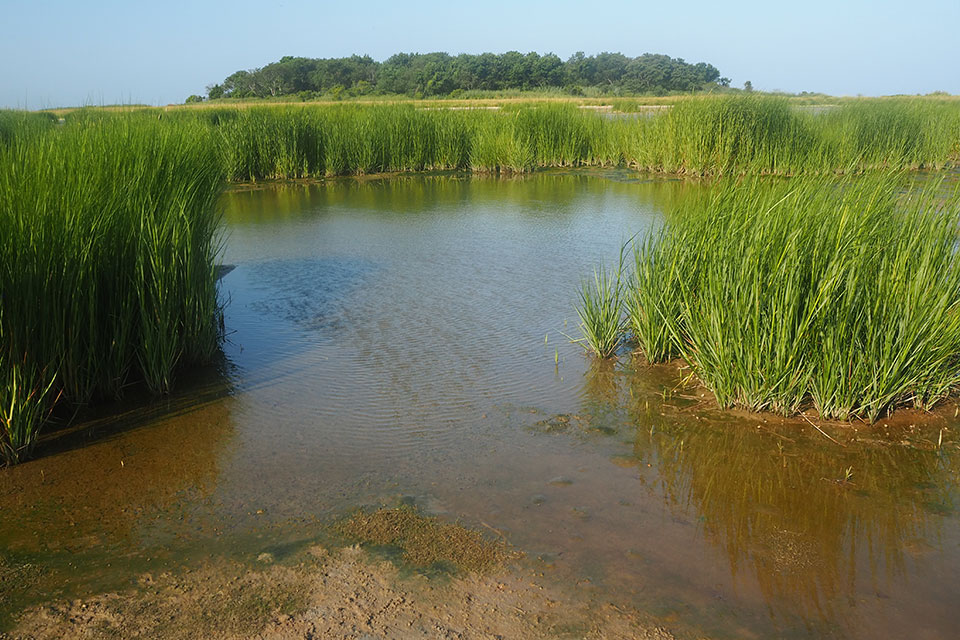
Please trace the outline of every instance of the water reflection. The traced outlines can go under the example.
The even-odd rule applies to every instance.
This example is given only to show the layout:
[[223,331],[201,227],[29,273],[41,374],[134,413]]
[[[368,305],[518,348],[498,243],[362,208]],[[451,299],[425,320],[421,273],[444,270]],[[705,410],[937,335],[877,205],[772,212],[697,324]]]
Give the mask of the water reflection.
[[[582,410],[588,421],[609,419],[611,412],[619,411],[625,428],[633,431],[631,461],[637,468],[654,470],[646,490],[662,495],[670,509],[697,522],[701,535],[726,556],[734,583],[757,585],[773,619],[788,627],[798,620],[820,634],[839,627],[847,630],[865,596],[883,599],[889,589],[910,584],[916,562],[936,558],[943,550],[942,539],[947,518],[954,518],[960,468],[953,428],[945,418],[927,418],[925,425],[905,419],[871,428],[825,427],[833,442],[806,423],[744,414],[732,417],[710,408],[697,389],[684,388],[676,371],[665,367],[621,367],[613,361],[593,361],[585,373],[582,388]],[[925,576],[925,587],[948,594],[954,587],[949,581],[937,586],[937,574]],[[950,611],[946,594],[943,611]]]
[[164,399],[131,398],[124,402],[101,407],[68,432],[52,433],[41,443],[35,460],[4,470],[0,487],[0,546],[7,551],[30,554],[103,550],[135,534],[137,523],[155,513],[166,513],[180,502],[201,499],[215,489],[223,456],[232,435],[230,381],[221,371],[205,370],[181,379],[180,391]]
[[583,215],[583,200],[601,195],[613,198],[626,196],[644,208],[648,206],[662,212],[671,209],[673,202],[700,188],[698,182],[646,178],[629,170],[551,170],[533,173],[499,177],[494,180],[459,174],[425,175],[407,175],[361,179],[335,179],[322,182],[279,183],[237,188],[223,195],[224,216],[229,226],[240,224],[272,225],[281,222],[303,221],[304,214],[327,215],[346,208],[378,214],[417,215],[467,205],[475,209],[489,203],[500,210],[516,207],[528,213],[546,212],[552,215]]
[[342,258],[274,260],[260,264],[250,270],[249,276],[250,288],[262,294],[249,306],[257,312],[273,317],[266,322],[278,319],[298,325],[305,330],[329,336],[336,329],[352,292],[362,285],[365,279],[374,275],[377,266],[372,261]]

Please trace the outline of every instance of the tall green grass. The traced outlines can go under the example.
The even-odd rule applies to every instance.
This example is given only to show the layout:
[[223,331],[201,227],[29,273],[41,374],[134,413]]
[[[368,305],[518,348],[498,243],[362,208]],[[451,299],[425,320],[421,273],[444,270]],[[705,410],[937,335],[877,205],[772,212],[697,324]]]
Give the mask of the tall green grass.
[[663,115],[640,120],[626,153],[628,163],[647,170],[704,175],[791,175],[805,173],[848,173],[879,169],[937,169],[956,158],[960,141],[960,104],[923,98],[879,99],[847,101],[819,112],[796,109],[786,98],[760,95],[725,97],[698,97],[679,101]]
[[919,169],[940,169],[951,159],[955,160],[960,149],[960,108],[955,101],[920,98],[861,100],[846,101],[842,106],[810,119],[816,129],[825,156],[815,160],[835,165],[845,162],[863,169],[888,168]]
[[171,127],[154,118],[117,116],[90,119],[36,135],[19,137],[0,151],[0,403],[3,423],[0,444],[5,462],[16,462],[28,455],[41,425],[56,400],[76,406],[100,398],[117,397],[130,382],[142,379],[155,394],[169,391],[178,365],[209,359],[218,347],[220,326],[214,261],[218,248],[216,200],[223,186],[223,172],[210,130],[196,124]]
[[666,113],[639,124],[647,126],[644,135],[637,140],[631,159],[640,168],[660,171],[712,175],[736,173],[791,173],[808,168],[806,151],[817,142],[807,127],[807,119],[798,116],[784,99],[761,96],[690,99],[678,102]]
[[579,290],[579,303],[575,309],[580,321],[579,326],[582,336],[581,341],[585,348],[603,358],[613,355],[620,344],[626,324],[623,314],[623,304],[625,288],[624,275],[626,244],[621,249],[620,259],[617,268],[612,272],[602,266],[594,271],[593,280],[584,279]]
[[627,297],[631,329],[642,351],[654,362],[680,357],[687,361],[701,381],[715,393],[719,404],[791,414],[812,405],[825,418],[847,419],[856,416],[872,421],[899,405],[929,407],[960,384],[960,258],[957,254],[960,196],[955,192],[945,198],[940,184],[905,191],[899,175],[879,174],[846,181],[814,177],[772,181],[759,179],[727,180],[680,205],[662,230],[636,247],[634,279]]
[[[63,126],[51,115],[0,111],[0,399],[7,461],[25,456],[53,403],[78,403],[118,395],[131,380],[143,380],[157,394],[170,389],[177,366],[209,357],[219,341],[214,259],[217,250],[215,201],[224,177],[237,181],[442,170],[512,172],[547,167],[613,166],[697,175],[822,174],[942,167],[960,153],[960,106],[954,101],[911,99],[850,101],[823,113],[801,112],[780,99],[762,96],[677,99],[669,110],[649,116],[611,117],[563,104],[526,103],[495,110],[419,109],[409,104],[344,105],[164,111],[146,108],[117,114],[89,108],[68,114]],[[741,212],[704,221],[692,212],[689,224],[671,226],[670,239],[685,236],[703,253],[667,249],[680,241],[650,242],[636,257],[638,287],[623,292],[634,331],[654,360],[682,354],[692,360],[725,403],[790,410],[811,396],[827,416],[874,415],[906,399],[928,405],[953,384],[953,299],[932,299],[930,291],[951,291],[953,271],[946,247],[948,230],[925,204],[908,218],[892,187],[875,187],[872,201],[862,187],[801,182],[783,198],[809,219],[790,219],[767,188],[749,184],[702,209]],[[848,206],[869,212],[843,225],[875,243],[873,262],[857,252],[830,257],[828,240],[860,247],[848,235],[823,237],[836,220],[827,211]],[[766,251],[771,242],[787,243],[793,265],[820,255],[832,274],[835,290],[812,280],[820,271],[779,272]],[[724,318],[751,310],[759,316],[739,328],[743,343],[725,343]],[[756,323],[780,312],[807,319],[776,327],[785,333],[764,337]],[[836,344],[815,368],[807,346],[813,334],[821,344]],[[758,261],[752,273],[735,271],[737,251]],[[757,376],[756,358],[777,362],[777,376]],[[763,288],[770,273],[781,274],[790,291]],[[922,313],[900,313],[890,300],[910,299]],[[783,219],[759,223],[753,212],[769,208]],[[732,298],[722,288],[743,282],[753,283]],[[604,282],[598,282],[592,300],[605,304]],[[810,290],[824,297],[823,308],[806,302]],[[825,321],[829,311],[841,308],[847,315]],[[874,371],[865,352],[888,368]],[[738,362],[743,371],[731,373],[723,362]],[[726,262],[707,258],[727,249]],[[874,297],[865,283],[886,288]],[[868,334],[871,326],[900,331]],[[841,192],[844,200],[817,200]],[[896,227],[913,233],[892,238]],[[603,353],[612,342],[597,339]],[[766,295],[780,296],[776,309]]]
[[0,148],[10,145],[17,139],[28,138],[48,131],[56,124],[58,119],[50,113],[9,110],[0,109]]
[[[170,127],[203,127],[210,131],[225,173],[233,181],[312,178],[390,172],[469,170],[480,172],[523,172],[546,167],[627,166],[650,171],[699,175],[790,175],[806,173],[846,173],[880,169],[940,168],[960,153],[960,102],[925,98],[848,101],[819,113],[795,108],[786,98],[758,95],[679,98],[669,109],[640,115],[602,114],[567,103],[539,102],[509,104],[497,109],[418,108],[411,104],[286,105],[232,108],[170,110],[144,109],[109,116],[134,120],[158,119]],[[68,127],[105,118],[104,111],[85,109],[67,115]]]
[[785,98],[758,95],[690,98],[676,101],[670,109],[648,115],[630,116],[604,115],[563,103],[521,103],[494,110],[418,109],[411,105],[284,106],[174,112],[167,120],[199,120],[216,131],[222,160],[231,179],[239,181],[436,170],[471,170],[481,172],[518,172],[547,167],[627,166],[650,171],[699,175],[777,175],[851,173],[880,169],[940,168],[956,157],[960,147],[960,103],[927,99],[901,99],[849,101],[819,113],[793,108]]

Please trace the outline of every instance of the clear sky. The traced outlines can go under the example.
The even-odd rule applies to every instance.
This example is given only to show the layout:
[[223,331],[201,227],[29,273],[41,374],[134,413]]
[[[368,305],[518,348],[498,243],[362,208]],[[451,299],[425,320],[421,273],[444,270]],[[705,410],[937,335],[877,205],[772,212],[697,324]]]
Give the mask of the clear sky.
[[621,0],[479,1],[319,1],[179,0],[0,0],[0,106],[36,108],[90,104],[179,102],[237,70],[262,66],[283,56],[336,57],[366,52],[379,61],[398,51],[465,53],[517,51],[553,52],[565,59],[575,52],[619,51],[631,57],[647,52],[712,63],[738,87],[749,79],[757,90],[820,91],[838,95],[947,92],[960,94],[960,0],[813,0],[630,2]]

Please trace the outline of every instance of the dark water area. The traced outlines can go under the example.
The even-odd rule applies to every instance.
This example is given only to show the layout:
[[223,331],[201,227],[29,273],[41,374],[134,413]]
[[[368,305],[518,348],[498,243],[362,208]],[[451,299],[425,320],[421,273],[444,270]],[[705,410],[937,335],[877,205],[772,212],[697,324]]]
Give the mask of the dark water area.
[[206,556],[279,554],[317,536],[331,520],[360,506],[413,501],[427,511],[486,531],[499,530],[551,579],[592,599],[647,610],[681,635],[719,637],[953,638],[960,628],[957,419],[954,402],[934,417],[905,414],[877,425],[830,426],[718,411],[674,366],[651,367],[625,351],[617,361],[597,361],[565,336],[576,336],[576,285],[601,261],[615,260],[622,241],[661,225],[672,203],[703,186],[693,182],[642,179],[629,172],[544,172],[517,178],[425,176],[236,189],[225,196],[225,263],[237,266],[221,279],[229,336],[220,365],[181,377],[177,393],[160,403],[135,398],[90,415],[85,427],[46,443],[35,460],[0,474],[0,617],[36,602],[131,586],[139,572],[173,570]]

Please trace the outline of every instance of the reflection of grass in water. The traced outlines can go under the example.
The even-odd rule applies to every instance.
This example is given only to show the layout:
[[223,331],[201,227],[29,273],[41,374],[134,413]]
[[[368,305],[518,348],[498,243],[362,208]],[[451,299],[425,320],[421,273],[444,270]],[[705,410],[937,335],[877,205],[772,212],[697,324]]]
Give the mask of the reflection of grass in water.
[[706,537],[726,554],[733,574],[752,575],[776,615],[798,615],[827,624],[842,622],[835,608],[854,596],[857,583],[904,577],[907,553],[937,536],[943,520],[953,512],[960,471],[955,455],[957,444],[934,427],[902,433],[892,426],[890,436],[878,436],[879,427],[868,434],[834,434],[845,446],[836,445],[802,423],[736,419],[697,405],[676,406],[675,397],[664,402],[660,389],[675,387],[682,377],[664,367],[629,367],[621,371],[614,361],[597,361],[587,370],[582,389],[581,416],[589,422],[599,415],[620,414],[620,419],[634,429],[633,457],[615,457],[615,464],[651,465],[669,504],[680,512],[694,511]]
[[[594,171],[583,169],[565,170],[557,169],[543,172],[505,175],[438,174],[403,174],[380,177],[330,179],[320,184],[305,182],[275,182],[239,187],[226,191],[221,201],[224,205],[224,218],[228,224],[254,225],[301,218],[312,219],[322,211],[346,207],[354,210],[375,212],[379,216],[389,219],[428,214],[447,215],[450,207],[460,207],[465,199],[477,205],[511,208],[519,216],[538,216],[548,210],[551,217],[576,219],[582,216],[584,199],[597,196],[629,198],[640,210],[669,208],[687,192],[702,189],[699,181],[670,179],[660,176],[643,176],[628,170],[605,169]],[[632,181],[624,181],[623,175],[629,175]]]
[[592,358],[584,375],[581,394],[585,401],[589,403],[591,407],[615,407],[620,404],[621,384],[624,377],[617,371],[617,363],[615,359]]
[[[129,403],[105,406],[71,430],[52,433],[40,444],[40,460],[4,470],[0,493],[0,512],[8,512],[0,521],[0,547],[49,553],[51,562],[58,553],[94,550],[109,540],[123,540],[143,520],[194,504],[194,500],[209,495],[217,485],[222,454],[232,435],[231,407],[233,402],[222,379],[188,378],[194,389],[178,393],[162,402],[132,399]],[[187,525],[170,516],[156,522],[185,530]]]
[[[733,573],[751,571],[768,601],[795,602],[804,614],[826,621],[836,621],[833,605],[844,597],[853,597],[858,572],[868,570],[873,580],[882,567],[887,580],[904,575],[904,542],[933,535],[940,525],[939,518],[931,518],[930,491],[922,486],[944,487],[949,494],[957,471],[954,462],[941,452],[918,450],[897,445],[863,446],[852,441],[842,449],[817,435],[805,436],[795,427],[760,426],[667,418],[643,408],[633,414],[637,427],[634,449],[637,459],[653,463],[672,503],[696,509],[703,523],[705,535],[727,554]],[[868,567],[857,566],[863,558],[864,553]]]
[[424,516],[409,505],[396,508],[383,508],[369,513],[360,511],[338,524],[336,530],[347,538],[362,544],[399,549],[403,562],[421,568],[452,568],[459,571],[487,571],[502,563],[510,556],[504,544],[486,539],[481,533],[466,528],[458,524],[441,522],[437,517]]

